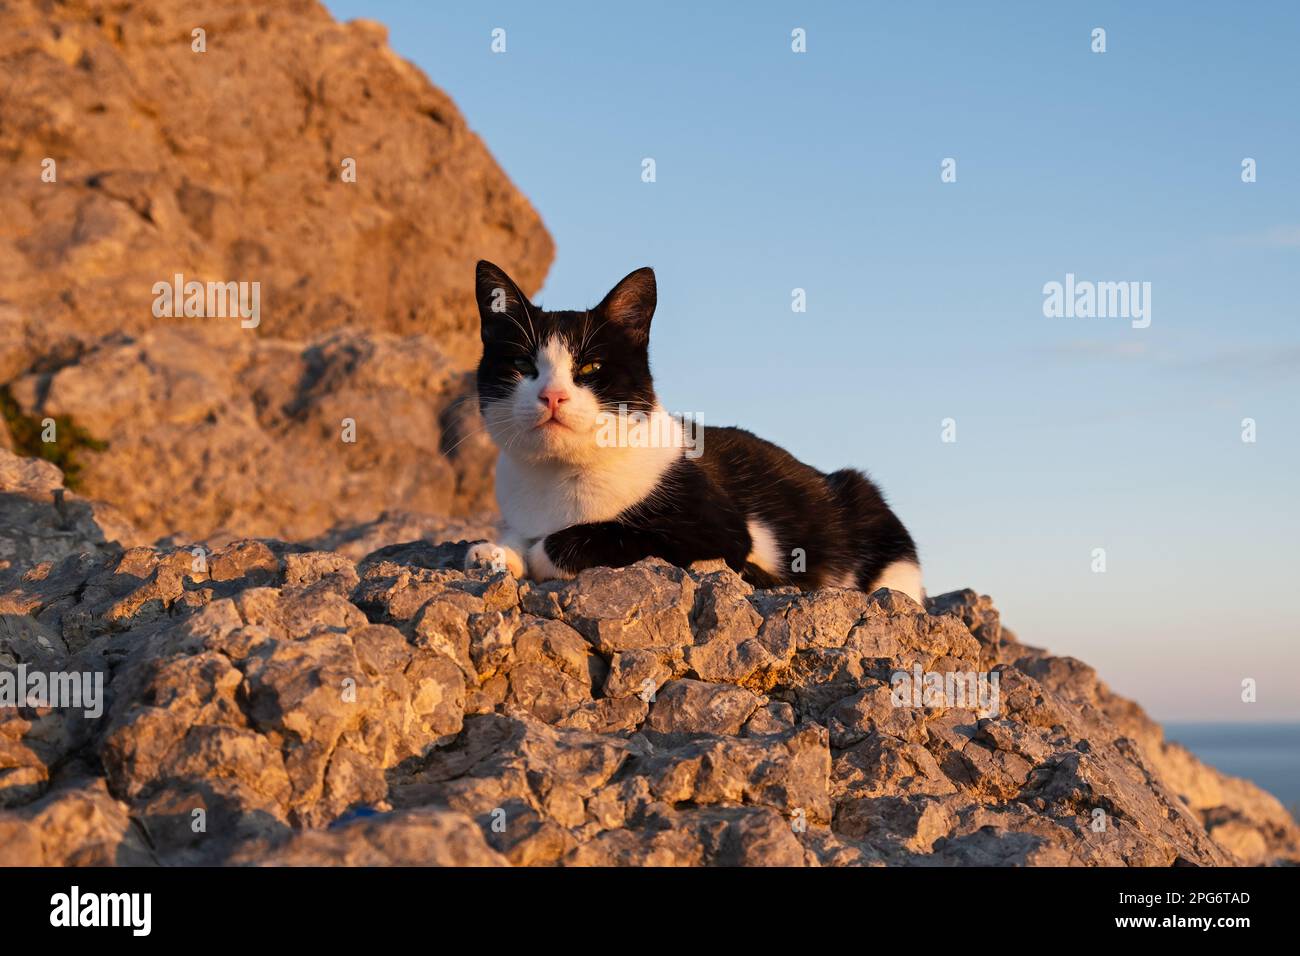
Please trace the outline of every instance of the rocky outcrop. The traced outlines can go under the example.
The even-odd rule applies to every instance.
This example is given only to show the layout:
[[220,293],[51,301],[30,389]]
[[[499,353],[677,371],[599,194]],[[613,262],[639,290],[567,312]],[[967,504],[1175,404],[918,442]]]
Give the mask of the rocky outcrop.
[[339,526],[372,522],[382,510],[409,509],[421,513],[474,515],[492,507],[490,482],[495,453],[478,420],[469,377],[442,353],[431,337],[338,332],[308,343],[245,337],[222,345],[202,330],[161,327],[131,339],[112,339],[93,346],[74,363],[47,373],[28,373],[11,384],[13,399],[37,416],[72,419],[94,436],[108,436],[105,449],[84,455],[79,483],[89,495],[116,503],[150,539],[168,535],[185,544],[228,533],[303,538],[326,534]]
[[[189,540],[222,535],[270,535],[301,540],[372,521],[387,508],[472,518],[488,501],[492,458],[476,418],[468,375],[479,350],[472,266],[484,256],[506,265],[529,293],[540,287],[554,251],[538,215],[508,180],[447,97],[387,47],[383,27],[364,21],[338,25],[315,0],[273,4],[223,0],[199,10],[172,0],[43,4],[21,0],[0,7],[0,163],[7,185],[0,197],[0,370],[0,447],[76,463],[77,491],[115,504],[144,534]],[[156,316],[154,285],[185,281],[259,283],[259,321],[249,329],[230,308],[217,317]]]
[[[470,276],[478,257],[500,262],[529,290],[540,286],[553,254],[551,239],[526,199],[514,189],[448,97],[387,47],[385,28],[368,20],[339,25],[316,0],[294,0],[270,5],[252,0],[218,0],[199,9],[180,0],[77,0],[56,5],[20,0],[0,8],[0,155],[7,185],[0,197],[0,279],[6,299],[35,326],[64,325],[79,333],[143,332],[154,327],[152,285],[180,273],[200,281],[259,280],[264,314],[255,334],[300,341],[334,329],[434,335],[453,359],[472,359],[477,322]],[[55,182],[42,179],[45,159],[54,160]]]
[[[392,544],[358,559],[302,544],[244,538],[208,554],[184,548],[97,546],[12,568],[0,582],[0,672],[81,675],[89,691],[73,705],[37,695],[0,713],[0,863],[579,865],[1214,865],[1300,861],[1300,833],[1278,802],[1246,782],[1224,777],[1170,743],[1136,705],[1111,694],[1087,665],[1024,645],[1003,627],[990,600],[968,591],[934,597],[924,609],[897,592],[754,590],[721,565],[679,569],[653,559],[624,569],[593,568],[573,581],[536,584],[485,571],[461,573],[465,544]],[[920,697],[901,692],[897,674],[997,675],[997,696]]]
[[80,553],[111,554],[121,550],[119,546],[143,543],[140,534],[121,513],[107,504],[86,500],[65,488],[62,474],[56,466],[44,460],[20,457],[0,448],[0,580],[39,563],[58,560]]

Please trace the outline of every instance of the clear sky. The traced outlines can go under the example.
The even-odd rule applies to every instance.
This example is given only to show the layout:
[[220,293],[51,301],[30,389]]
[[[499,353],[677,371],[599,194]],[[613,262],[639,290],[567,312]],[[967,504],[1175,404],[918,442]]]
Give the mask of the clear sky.
[[[743,424],[820,468],[863,467],[877,480],[919,543],[930,593],[969,586],[991,595],[1021,640],[1081,658],[1160,719],[1241,720],[1300,719],[1300,512],[1295,501],[1300,475],[1300,3],[749,3],[738,5],[684,3],[446,3],[334,0],[327,5],[341,19],[363,16],[388,25],[391,45],[448,93],[546,222],[559,251],[539,301],[550,308],[588,307],[633,267],[654,266],[660,288],[651,353],[660,397],[671,410],[696,413],[708,424]],[[1043,286],[1070,273],[1082,280],[1151,282],[1150,327],[1135,329],[1128,318],[1046,318]],[[1240,702],[1244,678],[1258,681],[1258,702]],[[791,52],[793,29],[806,29],[807,53]],[[492,29],[505,29],[506,53],[492,53]],[[940,181],[944,159],[956,159],[956,183]],[[1257,182],[1242,182],[1242,159],[1255,159]],[[792,312],[793,289],[806,289],[807,312]],[[1106,53],[1091,52],[1095,27],[1105,28]],[[655,159],[656,182],[642,182],[642,159]],[[1255,419],[1256,442],[1242,442],[1242,419]],[[955,420],[956,442],[943,442],[943,420]],[[1094,572],[1094,548],[1105,548],[1105,573]]]

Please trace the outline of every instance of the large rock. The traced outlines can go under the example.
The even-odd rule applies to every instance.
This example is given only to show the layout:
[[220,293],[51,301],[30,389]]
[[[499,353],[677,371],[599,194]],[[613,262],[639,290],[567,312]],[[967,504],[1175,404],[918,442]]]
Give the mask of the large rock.
[[[32,327],[66,326],[71,333],[141,332],[154,326],[152,285],[178,272],[200,281],[261,281],[263,322],[252,334],[301,340],[335,328],[434,335],[446,353],[463,365],[476,345],[477,315],[471,278],[478,257],[500,262],[529,291],[540,286],[553,254],[552,242],[534,210],[508,180],[448,97],[388,48],[385,28],[368,20],[339,25],[316,0],[294,0],[270,5],[254,0],[217,0],[198,9],[182,0],[81,0],[57,5],[21,0],[0,7],[0,82],[6,90],[0,141],[7,187],[0,195],[0,289]],[[57,182],[41,180],[46,157],[56,162]],[[206,52],[195,52],[194,30],[203,29]],[[355,182],[346,181],[343,163],[355,159]],[[228,328],[230,320],[201,320]]]
[[65,488],[63,475],[57,467],[44,460],[18,456],[0,447],[0,582],[43,562],[55,562],[72,555],[90,553],[113,553],[123,545],[129,546],[143,541],[140,532],[116,509],[101,502],[87,500]]
[[[1003,628],[990,601],[969,591],[938,596],[924,608],[895,592],[752,590],[725,569],[677,569],[658,561],[588,572],[569,582],[538,585],[487,572],[460,572],[466,543],[390,545],[362,559],[283,542],[240,539],[197,561],[190,550],[155,546],[89,552],[37,563],[0,590],[0,669],[101,673],[107,693],[102,717],[39,700],[6,710],[0,731],[0,861],[11,863],[574,865],[1214,865],[1300,861],[1300,832],[1276,800],[1245,781],[1226,778],[1169,743],[1137,706],[1113,695],[1084,664],[1021,644]],[[896,673],[996,674],[999,694],[914,699],[897,691]]]
[[132,523],[154,538],[169,535],[180,544],[201,541],[227,531],[240,535],[308,538],[370,523],[383,511],[404,509],[423,514],[480,513],[491,507],[490,476],[495,455],[468,400],[470,381],[429,336],[339,332],[304,344],[246,336],[224,343],[215,331],[162,326],[134,337],[104,340],[58,371],[24,374],[10,385],[14,400],[33,417],[67,417],[108,444],[104,450],[84,453],[79,479],[87,494],[116,503]]
[[[314,0],[267,5],[249,0],[220,0],[199,10],[172,0],[46,4],[23,0],[0,6],[0,164],[7,187],[0,194],[0,392],[0,447],[63,461],[77,492],[117,505],[142,533],[183,543],[253,535],[305,539],[325,535],[363,537],[386,510],[479,522],[489,507],[493,457],[474,406],[471,370],[479,352],[473,266],[482,257],[502,263],[529,293],[540,287],[554,252],[547,230],[446,96],[388,48],[383,28],[367,21],[339,24]],[[258,282],[261,321],[245,329],[239,317],[156,317],[154,285],[179,275],[201,283]],[[57,423],[55,441],[45,445],[45,422]],[[196,52],[194,30],[204,30],[205,52]]]

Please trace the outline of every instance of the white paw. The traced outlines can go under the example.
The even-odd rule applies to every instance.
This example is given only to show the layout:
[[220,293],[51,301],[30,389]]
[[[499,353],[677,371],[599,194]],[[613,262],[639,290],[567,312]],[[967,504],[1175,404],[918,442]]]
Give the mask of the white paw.
[[555,579],[567,579],[574,576],[557,567],[551,560],[545,550],[544,545],[545,537],[536,541],[527,551],[527,563],[529,575],[532,579],[539,581]]
[[511,548],[493,542],[483,541],[470,546],[466,555],[465,569],[487,568],[496,571],[507,571],[517,579],[524,577],[524,562],[520,555]]

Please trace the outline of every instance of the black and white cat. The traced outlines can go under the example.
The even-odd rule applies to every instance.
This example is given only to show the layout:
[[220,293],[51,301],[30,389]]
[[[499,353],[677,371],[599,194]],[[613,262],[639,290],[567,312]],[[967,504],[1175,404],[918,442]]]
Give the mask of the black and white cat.
[[[657,299],[654,271],[642,267],[619,282],[597,307],[584,311],[542,311],[534,306],[500,267],[481,260],[475,272],[483,348],[477,383],[481,412],[500,453],[496,469],[496,494],[504,522],[498,540],[471,546],[467,566],[504,565],[517,577],[566,578],[594,565],[622,566],[653,555],[683,567],[696,560],[720,558],[756,586],[891,588],[922,601],[922,579],[914,542],[875,486],[863,473],[848,468],[827,475],[802,463],[782,449],[739,428],[705,427],[700,455],[691,454],[681,421],[665,412],[655,396],[648,358],[649,330]],[[626,418],[626,428],[611,432],[610,415]]]

